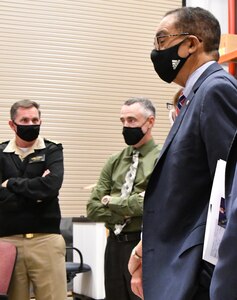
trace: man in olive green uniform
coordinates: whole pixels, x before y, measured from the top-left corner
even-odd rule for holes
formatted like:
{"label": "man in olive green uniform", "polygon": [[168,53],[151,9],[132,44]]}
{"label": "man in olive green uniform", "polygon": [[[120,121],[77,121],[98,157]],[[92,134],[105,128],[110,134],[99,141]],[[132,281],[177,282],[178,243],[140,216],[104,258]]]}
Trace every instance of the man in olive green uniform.
{"label": "man in olive green uniform", "polygon": [[155,120],[155,108],[149,99],[143,98],[131,98],[124,103],[121,109],[120,119],[123,126],[123,134],[125,141],[128,146],[118,153],[110,157],[103,168],[96,186],[93,190],[89,201],[87,207],[88,218],[97,222],[104,222],[109,231],[109,235],[105,252],[105,284],[106,300],[138,300],[139,298],[131,291],[130,282],[131,277],[128,271],[128,261],[132,250],[140,239],[142,222],[144,192],[159,153],[158,147],[155,143],[151,133]]}

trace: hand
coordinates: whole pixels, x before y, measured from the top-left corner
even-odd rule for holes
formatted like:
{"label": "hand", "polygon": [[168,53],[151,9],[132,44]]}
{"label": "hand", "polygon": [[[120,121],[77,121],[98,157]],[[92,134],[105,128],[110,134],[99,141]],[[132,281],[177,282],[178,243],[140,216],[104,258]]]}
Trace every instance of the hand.
{"label": "hand", "polygon": [[133,250],[130,257],[128,264],[128,269],[132,277],[131,280],[131,288],[134,294],[141,298],[142,299],[144,299],[142,281],[142,239]]}
{"label": "hand", "polygon": [[140,196],[144,198],[145,194],[145,191],[142,192],[138,194],[140,195]]}
{"label": "hand", "polygon": [[131,254],[128,264],[128,269],[131,275],[133,276],[134,272],[139,269],[142,264],[142,259],[137,256],[134,252],[134,250],[137,248],[135,247]]}
{"label": "hand", "polygon": [[142,299],[144,299],[143,291],[142,280],[142,264],[140,264],[140,265],[133,274],[131,280],[131,288],[134,294],[141,298]]}
{"label": "hand", "polygon": [[101,199],[101,203],[105,206],[108,206],[109,202],[110,202],[111,196],[107,195],[106,195]]}
{"label": "hand", "polygon": [[6,189],[8,181],[9,180],[5,180],[2,184],[2,187],[5,187]]}
{"label": "hand", "polygon": [[128,264],[128,269],[131,275],[139,268],[142,263],[142,240],[140,240],[140,241],[133,250],[130,256],[130,258]]}
{"label": "hand", "polygon": [[50,174],[50,170],[48,169],[46,170],[45,170],[42,176],[43,177],[48,176],[46,175]]}

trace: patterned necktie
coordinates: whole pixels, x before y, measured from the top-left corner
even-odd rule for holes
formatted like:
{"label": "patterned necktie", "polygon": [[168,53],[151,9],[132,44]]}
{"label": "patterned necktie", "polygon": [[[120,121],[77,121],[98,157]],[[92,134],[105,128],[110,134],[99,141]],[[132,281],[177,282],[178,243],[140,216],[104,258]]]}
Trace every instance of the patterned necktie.
{"label": "patterned necktie", "polygon": [[138,165],[139,157],[139,153],[137,150],[133,150],[132,163],[125,177],[125,181],[121,189],[121,197],[124,198],[128,197],[130,194],[132,190],[134,182],[136,175]]}
{"label": "patterned necktie", "polygon": [[[133,150],[132,163],[130,166],[128,171],[125,176],[125,181],[121,189],[121,198],[125,199],[126,198],[129,196],[132,190],[135,178],[136,178],[136,174],[139,160],[139,151],[135,150]],[[131,218],[126,218],[125,222],[122,224],[115,224],[115,228],[114,232],[116,235],[120,234],[123,229],[131,220]]]}
{"label": "patterned necktie", "polygon": [[176,108],[176,115],[177,115],[179,114],[182,107],[185,103],[186,99],[185,95],[182,93],[181,94],[178,100],[178,102]]}

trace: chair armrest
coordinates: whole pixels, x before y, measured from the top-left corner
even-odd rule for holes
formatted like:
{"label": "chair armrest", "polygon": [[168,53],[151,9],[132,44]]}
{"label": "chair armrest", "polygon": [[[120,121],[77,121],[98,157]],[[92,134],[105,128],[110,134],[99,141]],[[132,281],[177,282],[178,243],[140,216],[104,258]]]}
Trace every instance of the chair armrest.
{"label": "chair armrest", "polygon": [[[80,268],[84,267],[83,266],[83,257],[81,252],[78,248],[69,246],[67,246],[66,249],[66,251],[73,250],[71,251],[76,251],[78,253],[80,260]],[[66,260],[67,262],[67,259]]]}
{"label": "chair armrest", "polygon": [[91,271],[91,267],[83,262],[83,257],[81,252],[78,248],[74,247],[67,246],[66,249],[66,251],[72,250],[70,251],[76,251],[80,258],[80,262],[79,263],[67,260],[67,255],[66,258],[66,264],[67,278],[67,282],[69,282],[79,273],[84,273],[89,272]]}

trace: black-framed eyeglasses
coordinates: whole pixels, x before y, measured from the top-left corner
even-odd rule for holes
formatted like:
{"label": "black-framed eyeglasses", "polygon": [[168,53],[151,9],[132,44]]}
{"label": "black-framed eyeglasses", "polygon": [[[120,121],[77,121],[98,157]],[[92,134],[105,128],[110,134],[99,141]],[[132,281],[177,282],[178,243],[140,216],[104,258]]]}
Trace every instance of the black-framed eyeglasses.
{"label": "black-framed eyeglasses", "polygon": [[160,50],[162,46],[162,45],[165,41],[166,38],[171,37],[176,37],[186,35],[190,35],[189,33],[185,32],[186,33],[172,34],[162,35],[158,36],[160,35],[155,36],[154,41],[154,45],[156,50]]}
{"label": "black-framed eyeglasses", "polygon": [[166,108],[169,110],[173,109],[174,105],[172,103],[168,103],[167,101],[166,106]]}

